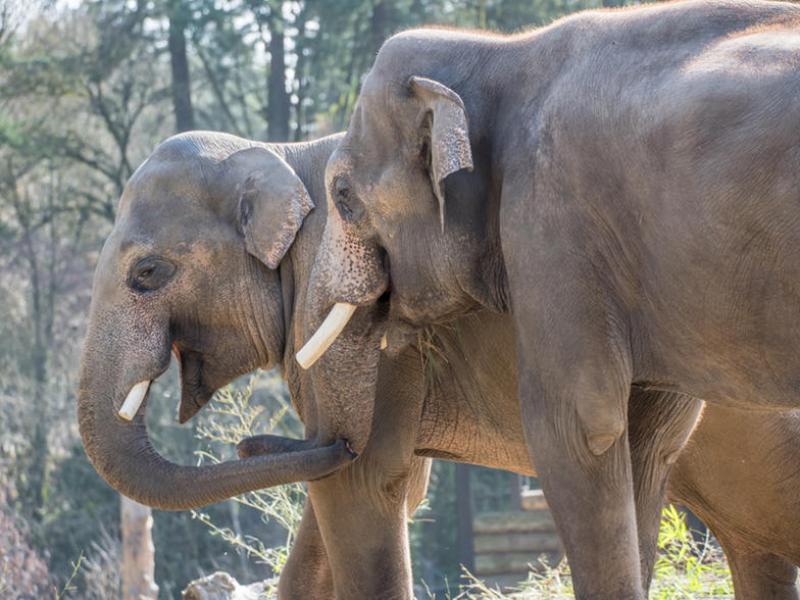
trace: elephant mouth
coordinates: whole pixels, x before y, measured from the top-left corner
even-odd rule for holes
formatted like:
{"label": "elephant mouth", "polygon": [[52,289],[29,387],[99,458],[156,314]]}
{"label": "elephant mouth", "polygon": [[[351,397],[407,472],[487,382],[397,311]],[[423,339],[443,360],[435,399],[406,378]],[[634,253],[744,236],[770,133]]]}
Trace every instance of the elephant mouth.
{"label": "elephant mouth", "polygon": [[[217,389],[204,383],[203,372],[204,357],[201,353],[189,350],[182,351],[176,343],[172,343],[172,355],[178,364],[180,376],[180,387],[181,391],[177,414],[179,423],[184,424],[197,414],[210,400]],[[159,378],[167,371],[170,363],[166,363],[153,378],[140,381],[131,388],[118,411],[118,416],[126,421],[132,421],[136,415],[148,402],[152,385]]]}
{"label": "elephant mouth", "polygon": [[200,352],[186,350],[182,352],[177,345],[173,343],[173,354],[178,362],[180,368],[181,392],[178,410],[178,420],[180,424],[186,423],[209,402],[215,392],[216,388],[205,383],[203,376],[204,357]]}

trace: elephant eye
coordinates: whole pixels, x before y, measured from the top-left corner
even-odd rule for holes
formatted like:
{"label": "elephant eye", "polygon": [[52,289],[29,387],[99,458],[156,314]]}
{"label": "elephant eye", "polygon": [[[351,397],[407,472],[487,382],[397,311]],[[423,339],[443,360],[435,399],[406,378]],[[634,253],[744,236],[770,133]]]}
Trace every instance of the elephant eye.
{"label": "elephant eye", "polygon": [[140,292],[147,292],[157,290],[167,283],[174,273],[176,269],[175,265],[163,258],[150,256],[142,259],[134,264],[129,274],[128,281],[128,286],[135,291]]}
{"label": "elephant eye", "polygon": [[353,221],[359,218],[363,213],[361,204],[344,177],[337,177],[333,183],[333,195],[337,209],[343,219],[347,221]]}

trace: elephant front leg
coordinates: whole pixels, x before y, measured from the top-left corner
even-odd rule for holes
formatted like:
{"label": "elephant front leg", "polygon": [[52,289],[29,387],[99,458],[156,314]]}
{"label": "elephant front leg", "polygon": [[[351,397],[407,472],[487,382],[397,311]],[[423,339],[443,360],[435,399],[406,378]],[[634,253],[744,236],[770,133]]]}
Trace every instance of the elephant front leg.
{"label": "elephant front leg", "polygon": [[[335,597],[332,572],[323,540],[311,501],[307,498],[303,516],[286,564],[279,578],[278,593],[278,600],[329,600]],[[411,516],[426,495],[432,460],[414,457],[408,482],[406,506],[408,516]],[[385,556],[380,562],[389,563],[391,559]],[[401,570],[406,566],[402,564],[396,566]],[[396,544],[390,543],[387,547],[394,548]]]}
{"label": "elephant front leg", "polygon": [[286,563],[280,575],[278,589],[278,600],[329,600],[334,597],[333,581],[327,556],[311,502],[306,498],[302,519]]}
{"label": "elephant front leg", "polygon": [[677,393],[650,391],[633,388],[628,407],[629,432],[628,436],[631,452],[642,575],[645,590],[649,589],[656,556],[661,510],[663,506],[667,480],[674,464],[698,421],[703,408],[703,401]]}
{"label": "elephant front leg", "polygon": [[[644,595],[641,572],[631,461],[627,430],[627,406],[633,373],[628,325],[611,290],[607,274],[599,271],[575,241],[585,242],[584,231],[575,234],[546,214],[529,222],[526,212],[509,212],[503,220],[503,243],[518,350],[519,392],[525,437],[570,563],[576,598],[596,600],[642,600]],[[564,204],[559,210],[568,210],[571,204]]]}
{"label": "elephant front leg", "polygon": [[576,597],[580,599],[603,600],[640,600],[645,597],[641,575],[639,546],[631,460],[626,421],[626,409],[630,382],[624,362],[607,361],[615,353],[609,349],[593,351],[590,356],[606,359],[594,363],[579,351],[569,360],[562,349],[537,341],[536,347],[548,348],[545,359],[532,360],[522,344],[520,363],[520,396],[524,429],[529,449],[536,462],[541,483],[563,542],[570,565]]}
{"label": "elephant front leg", "polygon": [[605,433],[599,439],[588,440],[575,406],[585,399],[578,395],[555,394],[526,378],[521,384],[521,396],[525,431],[531,453],[535,457],[541,483],[564,545],[571,570],[576,598],[596,600],[640,600],[644,598],[640,561],[630,455],[627,436],[624,427],[618,432]]}
{"label": "elephant front leg", "polygon": [[408,478],[403,476],[393,480],[384,480],[379,471],[363,467],[348,469],[325,479],[308,484],[310,497],[317,515],[331,570],[336,600],[357,600],[373,598],[407,600],[413,597],[407,525],[407,508],[406,501]]}
{"label": "elephant front leg", "polygon": [[379,370],[374,412],[369,440],[359,458],[351,465],[326,478],[309,483],[309,493],[330,565],[336,600],[356,600],[377,598],[389,600],[405,600],[413,598],[411,567],[407,527],[407,517],[410,505],[414,506],[424,498],[430,467],[430,460],[414,456],[414,449],[424,393],[424,374],[419,357],[412,348],[395,358],[383,357]]}

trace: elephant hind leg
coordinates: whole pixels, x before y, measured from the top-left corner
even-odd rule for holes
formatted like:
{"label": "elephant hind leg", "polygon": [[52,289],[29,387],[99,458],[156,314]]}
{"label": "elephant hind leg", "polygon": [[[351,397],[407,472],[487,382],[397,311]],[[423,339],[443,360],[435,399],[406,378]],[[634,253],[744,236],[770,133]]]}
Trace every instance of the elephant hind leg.
{"label": "elephant hind leg", "polygon": [[797,585],[798,567],[782,557],[736,541],[719,537],[719,539],[728,560],[732,575],[736,600],[800,600]]}

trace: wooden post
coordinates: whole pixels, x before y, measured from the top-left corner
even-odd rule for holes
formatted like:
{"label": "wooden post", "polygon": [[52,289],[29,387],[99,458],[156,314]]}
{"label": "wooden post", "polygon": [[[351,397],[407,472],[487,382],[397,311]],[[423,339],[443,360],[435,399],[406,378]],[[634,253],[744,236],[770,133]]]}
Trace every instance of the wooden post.
{"label": "wooden post", "polygon": [[455,483],[457,515],[457,543],[459,563],[467,568],[470,572],[474,572],[474,544],[472,502],[470,479],[470,464],[456,463],[455,468]]}
{"label": "wooden post", "polygon": [[122,560],[121,569],[122,600],[157,600],[158,590],[154,577],[154,548],[152,540],[152,518],[151,509],[121,495]]}
{"label": "wooden post", "polygon": [[517,511],[522,509],[521,489],[522,485],[522,476],[512,473],[510,476],[509,486],[510,496],[510,510]]}

